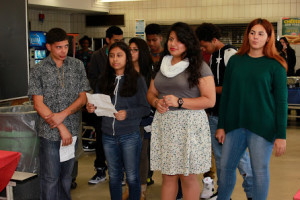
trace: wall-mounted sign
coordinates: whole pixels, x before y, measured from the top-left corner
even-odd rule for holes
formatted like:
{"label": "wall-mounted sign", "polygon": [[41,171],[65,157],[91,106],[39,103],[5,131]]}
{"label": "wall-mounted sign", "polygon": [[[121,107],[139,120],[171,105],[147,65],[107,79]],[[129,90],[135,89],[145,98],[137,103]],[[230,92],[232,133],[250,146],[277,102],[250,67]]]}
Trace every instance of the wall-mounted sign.
{"label": "wall-mounted sign", "polygon": [[144,39],[145,31],[145,20],[135,20],[136,24],[135,26],[136,28],[135,35],[136,37],[140,37],[140,38]]}
{"label": "wall-mounted sign", "polygon": [[282,36],[285,37],[286,37],[290,44],[300,44],[300,18],[282,18]]}

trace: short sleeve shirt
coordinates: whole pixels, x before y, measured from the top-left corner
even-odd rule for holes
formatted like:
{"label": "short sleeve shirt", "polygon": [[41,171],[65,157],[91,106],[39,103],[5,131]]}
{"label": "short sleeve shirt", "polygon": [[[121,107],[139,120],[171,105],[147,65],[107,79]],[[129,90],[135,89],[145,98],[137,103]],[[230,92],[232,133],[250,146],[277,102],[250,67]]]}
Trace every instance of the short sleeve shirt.
{"label": "short sleeve shirt", "polygon": [[[43,96],[43,100],[45,105],[54,113],[60,112],[64,110],[68,107],[78,98],[80,93],[86,91],[90,90],[89,84],[83,64],[80,60],[71,57],[67,57],[64,61],[62,66],[58,68],[55,63],[50,56],[49,56],[35,66],[30,72],[30,77],[28,94],[30,98],[34,95],[39,95]],[[38,128],[39,136],[48,139],[52,141],[57,141],[61,140],[59,132],[57,128],[51,129],[48,123],[41,117],[39,117]],[[79,133],[80,118],[80,111],[66,117],[63,123],[74,137]]]}
{"label": "short sleeve shirt", "polygon": [[[158,93],[158,98],[163,98],[163,96],[172,94],[178,97],[183,98],[189,98],[200,97],[201,95],[198,86],[196,85],[191,88],[189,88],[189,84],[188,80],[189,74],[186,70],[171,78],[169,78],[165,76],[159,71],[155,77],[154,82],[155,88],[157,89]],[[200,70],[201,78],[208,76],[213,76],[212,72],[208,65],[203,61]],[[170,111],[174,108],[170,107]],[[177,107],[176,110],[178,110]]]}

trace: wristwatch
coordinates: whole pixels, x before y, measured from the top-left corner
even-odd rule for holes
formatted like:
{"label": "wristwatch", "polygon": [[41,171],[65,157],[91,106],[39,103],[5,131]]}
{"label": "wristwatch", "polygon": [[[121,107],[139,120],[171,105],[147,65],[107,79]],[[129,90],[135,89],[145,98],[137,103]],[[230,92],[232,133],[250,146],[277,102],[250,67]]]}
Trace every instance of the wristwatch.
{"label": "wristwatch", "polygon": [[178,98],[178,108],[181,108],[184,102],[182,98]]}

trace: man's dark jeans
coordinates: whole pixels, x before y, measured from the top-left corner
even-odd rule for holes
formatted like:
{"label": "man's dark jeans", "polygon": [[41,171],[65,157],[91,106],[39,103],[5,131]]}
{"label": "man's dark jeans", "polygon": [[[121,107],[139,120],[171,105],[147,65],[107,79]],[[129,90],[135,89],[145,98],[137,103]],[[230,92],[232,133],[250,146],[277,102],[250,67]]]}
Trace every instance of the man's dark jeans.
{"label": "man's dark jeans", "polygon": [[40,137],[40,151],[39,155],[40,161],[40,200],[71,200],[71,196],[70,191],[72,179],[72,174],[74,163],[74,158],[64,162],[60,162],[60,157],[59,153],[60,145],[60,141],[51,141],[44,138]]}

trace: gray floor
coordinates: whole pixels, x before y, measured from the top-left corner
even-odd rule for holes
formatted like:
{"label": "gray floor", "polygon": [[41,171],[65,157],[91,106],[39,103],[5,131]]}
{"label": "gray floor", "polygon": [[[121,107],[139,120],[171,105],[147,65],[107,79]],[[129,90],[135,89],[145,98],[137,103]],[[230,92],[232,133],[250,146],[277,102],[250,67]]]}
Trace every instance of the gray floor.
{"label": "gray floor", "polygon": [[[271,180],[268,200],[291,200],[296,193],[300,188],[300,123],[294,120],[290,120],[288,124],[287,137],[287,151],[285,155],[281,157],[276,157],[272,155],[270,163],[270,172]],[[93,167],[93,163],[95,158],[95,152],[86,153],[86,151],[79,160],[79,174],[77,178],[77,188],[71,192],[73,200],[88,199],[110,200],[108,181],[94,185],[88,185],[88,180],[93,176],[95,172]],[[153,178],[155,183],[148,188],[147,193],[147,200],[160,200],[161,180],[161,176],[159,172],[155,172]],[[246,199],[245,194],[241,185],[242,183],[242,179],[240,175],[237,176],[237,182],[232,197],[233,200],[242,200]],[[202,175],[199,175],[199,181],[202,181]]]}

